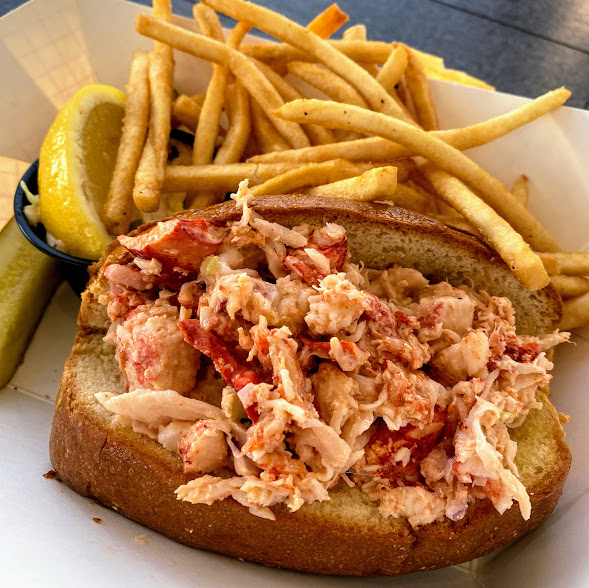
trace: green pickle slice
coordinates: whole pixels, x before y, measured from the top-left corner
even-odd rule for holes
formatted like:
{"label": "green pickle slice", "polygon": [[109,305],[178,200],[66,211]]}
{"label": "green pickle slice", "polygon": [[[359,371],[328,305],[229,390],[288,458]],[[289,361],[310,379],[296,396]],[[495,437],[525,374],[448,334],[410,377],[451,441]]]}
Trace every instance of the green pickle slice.
{"label": "green pickle slice", "polygon": [[10,381],[19,364],[29,342],[52,296],[63,277],[59,262],[49,257],[29,243],[21,233],[13,217],[0,232],[0,389]]}

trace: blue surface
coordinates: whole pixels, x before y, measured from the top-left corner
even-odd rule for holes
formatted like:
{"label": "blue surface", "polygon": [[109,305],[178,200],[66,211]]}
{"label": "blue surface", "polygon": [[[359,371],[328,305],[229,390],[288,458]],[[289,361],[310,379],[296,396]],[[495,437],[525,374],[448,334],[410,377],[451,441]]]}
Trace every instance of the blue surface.
{"label": "blue surface", "polygon": [[[398,40],[443,57],[447,67],[461,69],[490,83],[499,90],[519,95],[533,97],[564,84],[574,93],[567,105],[583,108],[589,107],[589,2],[577,0],[364,0],[339,0],[339,5],[350,14],[351,23],[365,23],[370,39],[387,41]],[[281,12],[304,25],[319,11],[330,4],[333,0],[258,0],[261,4]],[[193,1],[188,0],[173,0],[174,12],[191,17]],[[23,3],[18,0],[0,0],[0,16]],[[150,0],[134,0],[142,4],[151,5]]]}

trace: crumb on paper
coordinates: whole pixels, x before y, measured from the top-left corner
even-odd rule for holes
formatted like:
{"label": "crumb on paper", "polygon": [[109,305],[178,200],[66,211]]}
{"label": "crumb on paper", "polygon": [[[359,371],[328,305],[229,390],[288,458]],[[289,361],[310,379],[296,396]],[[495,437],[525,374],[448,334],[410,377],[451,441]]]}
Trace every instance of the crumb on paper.
{"label": "crumb on paper", "polygon": [[61,480],[59,477],[59,476],[55,470],[50,470],[44,474],[43,475],[44,478],[49,479],[54,479],[59,482],[61,482]]}
{"label": "crumb on paper", "polygon": [[147,533],[143,533],[134,537],[134,541],[137,543],[142,544],[147,544],[149,535]]}
{"label": "crumb on paper", "polygon": [[48,394],[44,394],[44,397],[47,399],[51,399],[51,398]]}
{"label": "crumb on paper", "polygon": [[96,524],[100,524],[102,523],[102,519],[97,517],[93,517],[93,519],[92,519]]}

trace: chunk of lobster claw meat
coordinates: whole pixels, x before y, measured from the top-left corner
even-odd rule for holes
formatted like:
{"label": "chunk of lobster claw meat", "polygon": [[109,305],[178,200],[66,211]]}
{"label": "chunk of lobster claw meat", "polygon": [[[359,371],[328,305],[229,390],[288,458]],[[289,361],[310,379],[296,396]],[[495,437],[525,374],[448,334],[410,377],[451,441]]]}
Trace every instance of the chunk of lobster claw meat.
{"label": "chunk of lobster claw meat", "polygon": [[125,248],[138,257],[145,259],[156,259],[163,265],[159,277],[164,283],[174,288],[184,282],[197,276],[202,260],[206,257],[215,253],[219,248],[223,240],[226,230],[218,227],[206,219],[183,219],[178,218],[160,222],[148,231],[135,236],[119,235],[118,240]]}

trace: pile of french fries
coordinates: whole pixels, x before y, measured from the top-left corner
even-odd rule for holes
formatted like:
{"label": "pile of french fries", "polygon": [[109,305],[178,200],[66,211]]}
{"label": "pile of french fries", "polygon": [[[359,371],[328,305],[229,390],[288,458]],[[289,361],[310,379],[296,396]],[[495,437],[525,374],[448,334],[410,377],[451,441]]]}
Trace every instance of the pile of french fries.
{"label": "pile of french fries", "polygon": [[[429,215],[452,227],[473,233],[495,249],[525,286],[534,291],[552,282],[565,301],[562,328],[569,329],[589,322],[589,253],[565,253],[528,210],[529,189],[527,177],[521,176],[509,190],[461,152],[497,139],[562,105],[571,94],[564,88],[556,89],[507,114],[464,128],[440,130],[428,79],[447,79],[489,88],[483,81],[444,67],[443,60],[402,44],[368,41],[364,24],[347,27],[341,40],[329,39],[349,18],[335,3],[304,27],[275,12],[242,0],[204,0],[193,7],[200,34],[171,23],[171,0],[153,0],[153,16],[139,15],[135,30],[155,41],[153,51],[134,53],[127,90],[128,96],[121,142],[104,215],[106,228],[114,235],[128,232],[132,219],[157,214],[169,193],[184,193],[184,208],[201,208],[221,201],[247,177],[255,195],[299,194],[367,201],[382,201]],[[174,49],[214,63],[214,71],[205,94],[195,96],[179,95],[174,99]],[[168,165],[168,141],[172,126],[194,133],[191,165]],[[275,37],[279,42],[244,43],[244,37],[254,27]],[[237,24],[225,39],[216,11],[235,19]]]}

